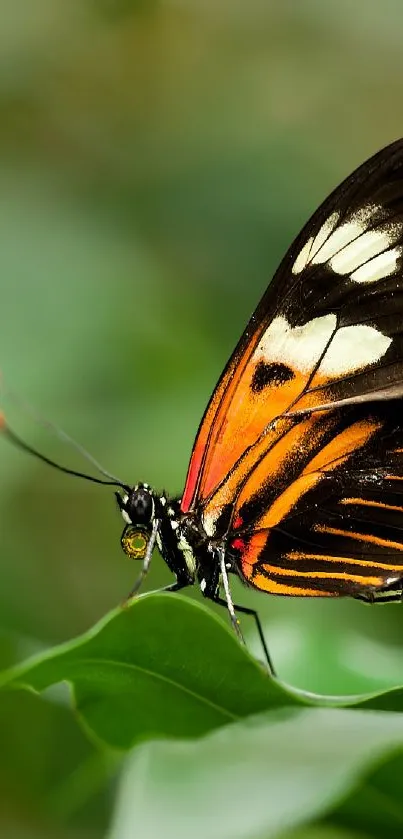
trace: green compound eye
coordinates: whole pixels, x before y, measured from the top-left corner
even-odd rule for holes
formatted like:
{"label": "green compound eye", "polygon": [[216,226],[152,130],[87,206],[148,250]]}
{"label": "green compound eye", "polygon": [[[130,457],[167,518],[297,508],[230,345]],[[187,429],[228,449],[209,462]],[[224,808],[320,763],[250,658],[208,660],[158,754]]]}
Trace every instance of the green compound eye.
{"label": "green compound eye", "polygon": [[149,540],[149,535],[143,530],[128,525],[123,534],[121,540],[121,544],[124,551],[129,558],[137,560],[142,560],[145,556]]}

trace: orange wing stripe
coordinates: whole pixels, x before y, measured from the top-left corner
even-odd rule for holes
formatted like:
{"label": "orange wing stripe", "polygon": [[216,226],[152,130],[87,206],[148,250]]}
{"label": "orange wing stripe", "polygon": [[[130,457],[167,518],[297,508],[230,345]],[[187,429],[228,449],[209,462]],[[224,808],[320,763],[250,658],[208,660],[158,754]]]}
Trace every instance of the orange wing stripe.
{"label": "orange wing stripe", "polygon": [[[275,430],[259,442],[261,462],[252,470],[253,463],[256,459],[256,451],[252,450],[249,457],[243,464],[242,472],[235,470],[231,478],[237,482],[243,479],[247,478],[245,485],[239,495],[236,505],[237,510],[266,482],[270,479],[274,480],[288,462],[291,453],[299,447],[307,447],[313,445],[314,439],[314,429],[318,420],[309,418],[290,428],[276,441],[274,434],[280,435],[286,426],[285,420],[277,423]],[[305,490],[298,480],[293,483],[282,493],[278,497],[266,514],[272,521],[267,527],[273,526],[292,508],[302,494],[315,484],[319,476],[305,481],[308,485]],[[226,495],[227,489],[231,485],[229,480],[224,489],[220,503],[229,501],[230,497]],[[261,530],[266,524],[256,524]],[[220,492],[212,498],[214,503]]]}
{"label": "orange wing stripe", "polygon": [[320,579],[339,580],[346,580],[366,586],[378,586],[383,585],[385,581],[383,577],[357,575],[346,572],[336,572],[314,571],[305,572],[264,564],[263,567],[268,574],[278,576],[287,576],[301,578]]}
{"label": "orange wing stripe", "polygon": [[258,574],[253,577],[253,585],[262,590],[277,595],[310,597],[328,597],[337,596],[337,592],[333,592],[321,590],[311,589],[306,587],[288,586],[284,584],[281,584],[270,578],[262,574]]}
{"label": "orange wing stripe", "polygon": [[334,528],[323,525],[314,525],[314,529],[316,532],[325,533],[332,535],[345,537],[362,542],[375,544],[380,546],[397,550],[403,551],[403,543],[385,539],[368,534],[351,531],[345,531],[341,529]]}
{"label": "orange wing stripe", "polygon": [[371,435],[381,427],[381,423],[372,421],[365,420],[357,422],[345,429],[320,450],[316,456],[308,463],[302,474],[307,474],[324,469],[327,471],[334,468],[346,459],[348,455],[356,451],[366,443]]}
{"label": "orange wing stripe", "polygon": [[403,507],[395,505],[390,505],[382,502],[378,502],[358,497],[342,498],[339,503],[344,505],[351,504],[359,505],[382,509],[403,513]]}
{"label": "orange wing stripe", "polygon": [[308,492],[322,477],[320,473],[311,475],[307,475],[296,480],[282,493],[278,497],[271,505],[267,512],[262,516],[257,525],[259,528],[265,528],[269,529],[279,524],[280,521],[285,518],[302,496]]}
{"label": "orange wing stripe", "polygon": [[[324,471],[331,471],[343,462],[347,457],[365,444],[373,433],[378,430],[380,423],[365,421],[355,423],[344,430],[328,443],[311,459],[302,472],[300,477],[291,483],[274,501],[255,526],[260,529],[275,527],[288,515],[299,500],[322,479]],[[242,505],[270,474],[270,467],[271,463],[279,469],[286,461],[292,447],[312,445],[327,429],[327,425],[320,429],[315,426],[319,419],[315,416],[293,429],[270,451],[269,458],[264,458],[249,479],[237,502],[238,510]]]}
{"label": "orange wing stripe", "polygon": [[293,551],[285,555],[287,559],[292,561],[307,560],[332,562],[336,562],[340,564],[345,564],[358,565],[362,567],[370,567],[375,569],[395,571],[395,572],[403,575],[403,567],[391,564],[368,560],[354,558],[350,557],[316,554],[311,554],[295,551]]}

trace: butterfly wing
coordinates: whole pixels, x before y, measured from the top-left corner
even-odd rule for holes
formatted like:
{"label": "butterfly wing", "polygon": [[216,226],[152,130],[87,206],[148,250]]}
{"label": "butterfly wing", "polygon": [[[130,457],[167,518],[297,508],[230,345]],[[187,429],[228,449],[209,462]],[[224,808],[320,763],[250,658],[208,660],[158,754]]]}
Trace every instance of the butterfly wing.
{"label": "butterfly wing", "polygon": [[[368,478],[363,480],[363,466],[355,467],[356,458],[372,458],[371,474],[378,474],[377,493],[390,494],[385,471],[403,443],[398,423],[403,393],[403,143],[402,139],[377,154],[352,174],[319,208],[290,249],[246,329],[215,390],[200,427],[194,447],[181,506],[184,513],[197,512],[209,538],[226,538],[237,553],[243,576],[265,588],[255,570],[269,553],[283,565],[291,550],[280,540],[293,541],[295,550],[306,540],[319,557],[331,541],[333,556],[338,557],[342,538],[353,539],[329,532],[326,516],[314,526],[312,513],[325,488],[331,503],[340,504],[344,517],[349,509],[353,525],[358,507],[345,499],[359,496],[362,514]],[[391,433],[391,450],[379,445]],[[382,508],[372,503],[371,512],[375,520]],[[392,414],[398,424],[392,434]],[[342,495],[348,483],[352,492]]]}
{"label": "butterfly wing", "polygon": [[334,596],[346,594],[353,595],[378,591],[398,585],[402,589],[403,565],[403,459],[402,400],[390,400],[369,405],[350,406],[312,415],[300,420],[288,433],[290,448],[276,470],[271,463],[271,454],[252,472],[235,502],[228,547],[241,576],[255,587],[277,594]]}

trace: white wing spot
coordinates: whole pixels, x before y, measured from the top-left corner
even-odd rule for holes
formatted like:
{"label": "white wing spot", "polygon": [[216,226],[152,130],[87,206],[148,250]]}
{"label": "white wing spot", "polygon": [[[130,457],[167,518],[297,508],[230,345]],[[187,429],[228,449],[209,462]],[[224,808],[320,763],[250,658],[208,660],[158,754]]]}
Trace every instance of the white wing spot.
{"label": "white wing spot", "polygon": [[348,244],[357,238],[362,232],[362,227],[359,223],[351,222],[340,226],[329,238],[322,248],[320,249],[312,260],[312,264],[321,264],[326,262]]}
{"label": "white wing spot", "polygon": [[385,251],[362,265],[351,274],[351,279],[358,283],[369,283],[377,281],[393,274],[397,267],[397,261],[401,254],[401,247],[396,247]]}
{"label": "white wing spot", "polygon": [[312,260],[313,256],[314,257],[327,240],[332,232],[336,226],[340,216],[339,212],[334,212],[325,222],[320,229],[317,234],[312,245],[310,256]]}
{"label": "white wing spot", "polygon": [[321,264],[328,261],[333,257],[341,250],[355,240],[366,231],[375,215],[380,215],[381,209],[374,205],[369,205],[363,208],[350,217],[350,219],[339,226],[331,234],[317,251],[311,260],[312,264]]}
{"label": "white wing spot", "polygon": [[293,264],[292,271],[295,275],[301,273],[306,266],[309,260],[310,255],[311,247],[313,243],[313,237],[310,237],[306,243],[301,250]]}
{"label": "white wing spot", "polygon": [[282,315],[274,319],[264,334],[253,356],[256,361],[262,360],[268,363],[275,361],[291,366],[295,370],[305,373],[309,373],[321,356],[336,329],[337,319],[335,314],[331,313],[314,319],[301,326],[292,327]]}
{"label": "white wing spot", "polygon": [[[360,324],[339,328],[336,332],[337,318],[334,313],[314,319],[301,326],[292,327],[283,316],[275,318],[264,334],[254,354],[256,360],[263,360],[267,363],[278,361],[306,375],[311,372],[325,350],[325,354],[319,365],[318,374],[328,377],[336,377],[348,374],[376,362],[385,354],[391,343],[392,339],[371,326]],[[214,536],[214,522],[206,516],[204,523],[205,530],[209,536]]]}
{"label": "white wing spot", "polygon": [[330,265],[333,271],[339,274],[344,275],[351,273],[362,266],[371,259],[388,249],[396,240],[399,236],[401,231],[401,224],[395,224],[383,229],[379,228],[375,230],[369,231],[361,235],[338,253],[330,260]]}
{"label": "white wing spot", "polygon": [[331,377],[349,374],[376,362],[385,354],[392,341],[390,337],[386,336],[371,326],[359,324],[353,326],[341,327],[336,333],[318,369],[318,374]]}
{"label": "white wing spot", "polygon": [[339,212],[333,212],[320,228],[315,237],[310,237],[299,253],[292,267],[292,271],[295,275],[301,273],[312,260],[315,255],[324,244],[336,226],[339,219]]}
{"label": "white wing spot", "polygon": [[[297,256],[292,267],[292,272],[299,275],[309,264],[314,265],[329,262],[333,271],[341,275],[354,274],[352,278],[354,282],[373,282],[391,274],[396,269],[396,260],[400,253],[389,247],[395,244],[402,232],[402,224],[398,222],[387,224],[385,220],[386,214],[382,207],[370,204],[359,210],[343,223],[339,225],[340,213],[333,212],[320,228],[315,237],[310,237]],[[367,262],[381,255],[389,249],[389,255],[378,261],[370,268],[366,266]],[[369,229],[373,224],[384,220],[383,226],[375,229]]]}

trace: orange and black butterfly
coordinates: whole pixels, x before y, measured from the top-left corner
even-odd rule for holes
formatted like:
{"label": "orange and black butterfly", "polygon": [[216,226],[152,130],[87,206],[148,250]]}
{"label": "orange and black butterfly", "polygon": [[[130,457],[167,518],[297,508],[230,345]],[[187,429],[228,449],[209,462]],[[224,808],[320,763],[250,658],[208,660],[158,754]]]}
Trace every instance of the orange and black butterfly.
{"label": "orange and black butterfly", "polygon": [[[403,583],[403,140],[398,140],[363,164],[322,204],[290,248],[246,328],[213,393],[197,434],[182,497],[172,498],[154,491],[146,484],[126,485],[108,475],[122,490],[116,496],[126,525],[121,540],[126,555],[143,561],[142,574],[131,594],[136,592],[147,571],[155,544],[175,577],[171,592],[198,582],[204,597],[227,605],[233,625],[240,634],[235,611],[252,612],[232,603],[229,578],[234,573],[249,586],[274,595],[326,597],[349,596],[369,601],[402,598]],[[253,612],[267,656],[270,661],[257,615]]]}

